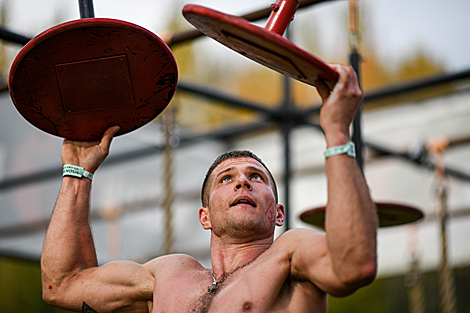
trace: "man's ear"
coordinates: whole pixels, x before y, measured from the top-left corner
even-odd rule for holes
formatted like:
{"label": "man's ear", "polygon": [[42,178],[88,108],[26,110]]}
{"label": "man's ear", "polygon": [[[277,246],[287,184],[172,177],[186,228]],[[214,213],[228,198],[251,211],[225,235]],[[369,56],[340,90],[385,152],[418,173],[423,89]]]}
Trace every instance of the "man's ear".
{"label": "man's ear", "polygon": [[277,204],[276,207],[276,224],[277,226],[281,226],[284,224],[285,216],[285,209],[283,205],[281,204]]}
{"label": "man's ear", "polygon": [[205,230],[208,230],[212,228],[209,211],[209,209],[204,207],[201,207],[199,210],[199,219],[202,226]]}

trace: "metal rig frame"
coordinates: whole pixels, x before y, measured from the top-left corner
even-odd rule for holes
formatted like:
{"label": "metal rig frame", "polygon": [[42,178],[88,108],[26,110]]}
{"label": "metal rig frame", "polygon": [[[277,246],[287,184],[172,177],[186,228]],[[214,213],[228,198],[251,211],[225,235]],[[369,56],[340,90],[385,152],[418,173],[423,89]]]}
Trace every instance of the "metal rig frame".
{"label": "metal rig frame", "polygon": [[[286,208],[286,229],[290,229],[289,206],[290,201],[291,161],[291,133],[295,127],[306,125],[321,131],[320,125],[311,122],[311,117],[319,113],[321,104],[314,104],[306,109],[301,109],[295,105],[291,95],[291,79],[284,76],[283,83],[284,94],[278,107],[273,109],[254,102],[243,100],[214,89],[182,81],[178,83],[177,90],[206,98],[223,102],[231,107],[247,109],[260,113],[263,117],[259,121],[246,125],[219,130],[212,132],[180,137],[180,147],[196,144],[202,140],[224,140],[259,131],[274,124],[278,126],[282,134],[284,149],[284,175],[283,179],[285,198],[283,202]],[[357,161],[362,170],[364,161],[362,152],[365,147],[381,155],[385,155],[407,161],[430,170],[435,170],[435,164],[424,154],[414,155],[393,150],[381,145],[363,140],[361,134],[361,107],[353,123],[352,141],[356,143]],[[365,94],[363,102],[385,98],[420,89],[469,78],[470,74],[470,69],[449,75],[444,75],[408,84],[386,88],[373,93]],[[0,182],[0,192],[28,184],[35,183],[55,178],[61,175],[62,167],[58,166],[25,175],[5,179]],[[164,145],[156,145],[109,156],[102,166],[109,166],[164,152]],[[170,48],[184,42],[201,37],[202,33],[195,29],[176,33],[167,41]],[[31,38],[10,31],[0,26],[0,39],[23,45],[29,42]],[[80,18],[94,18],[94,13],[92,0],[79,0],[80,10]],[[268,17],[272,8],[266,8],[241,16],[250,21],[254,21]],[[462,172],[457,169],[446,167],[444,171],[446,175],[465,181],[470,182],[470,174]],[[357,49],[352,48],[349,57],[350,64],[357,72],[359,78],[359,63],[361,58]],[[332,0],[300,0],[298,9],[319,3]],[[18,253],[7,253],[1,252],[0,255],[23,259],[31,259],[31,257]],[[466,144],[470,142],[468,137],[453,144]],[[0,86],[0,92],[9,90]]]}

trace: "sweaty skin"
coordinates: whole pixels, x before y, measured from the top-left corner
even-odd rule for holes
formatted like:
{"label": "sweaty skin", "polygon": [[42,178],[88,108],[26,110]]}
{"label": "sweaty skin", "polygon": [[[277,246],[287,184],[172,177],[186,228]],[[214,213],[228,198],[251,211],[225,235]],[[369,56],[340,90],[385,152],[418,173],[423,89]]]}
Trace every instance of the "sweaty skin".
{"label": "sweaty skin", "polygon": [[[207,205],[199,209],[199,219],[203,228],[211,232],[211,257],[212,269],[205,268],[190,255],[174,254],[156,258],[143,265],[128,261],[115,261],[98,267],[91,229],[89,225],[89,201],[92,182],[86,178],[64,177],[63,182],[45,239],[41,263],[44,300],[53,305],[77,312],[176,312],[222,312],[327,312],[327,294],[334,296],[347,296],[359,288],[372,282],[376,274],[376,232],[377,226],[376,209],[370,197],[368,187],[355,159],[343,154],[330,157],[325,161],[328,195],[325,222],[326,234],[306,229],[296,229],[285,232],[274,241],[274,227],[283,225],[285,214],[283,205],[276,202],[273,183],[264,165],[249,157],[229,158],[216,166],[209,178],[209,200]],[[333,65],[340,77],[331,94],[323,82],[318,82],[317,88],[323,101],[320,118],[327,147],[345,144],[349,139],[349,126],[363,97],[352,67]],[[95,172],[108,154],[112,138],[120,127],[112,127],[105,132],[101,141],[91,142],[63,141],[62,162],[83,167],[91,173]],[[207,287],[212,284],[211,271],[218,282],[231,274],[214,293],[207,293]],[[245,262],[250,264],[238,270]]]}

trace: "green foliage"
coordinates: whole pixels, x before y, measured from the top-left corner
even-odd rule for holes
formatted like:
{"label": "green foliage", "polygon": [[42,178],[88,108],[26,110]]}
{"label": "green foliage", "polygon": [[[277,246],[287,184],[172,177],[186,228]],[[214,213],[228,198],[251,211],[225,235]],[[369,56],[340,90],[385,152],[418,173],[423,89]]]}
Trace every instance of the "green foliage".
{"label": "green foliage", "polygon": [[41,279],[40,267],[39,263],[9,259],[5,258],[0,258],[0,312],[5,313],[22,313],[26,312],[31,313],[50,313],[69,312],[50,306],[42,300]]}
{"label": "green foliage", "polygon": [[[408,289],[405,285],[405,276],[378,278],[370,285],[359,290],[351,296],[344,298],[337,298],[329,297],[329,304],[328,313],[386,313],[409,312],[408,305]],[[441,313],[439,294],[439,281],[436,272],[425,272],[420,277],[420,283],[424,293],[424,313]],[[470,292],[470,267],[453,269],[457,303],[457,313],[463,313],[470,312],[470,303],[467,299]]]}
{"label": "green foliage", "polygon": [[384,313],[407,312],[406,299],[406,288],[404,287],[402,279],[378,279],[368,286],[359,290],[351,296],[343,298],[337,298],[329,297],[329,313],[353,313],[357,312],[364,313]]}

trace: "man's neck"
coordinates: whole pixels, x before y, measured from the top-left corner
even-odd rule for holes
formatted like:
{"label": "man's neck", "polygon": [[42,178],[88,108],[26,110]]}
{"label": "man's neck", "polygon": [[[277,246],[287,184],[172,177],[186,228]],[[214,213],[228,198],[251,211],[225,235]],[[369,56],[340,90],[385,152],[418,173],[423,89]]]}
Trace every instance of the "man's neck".
{"label": "man's neck", "polygon": [[212,234],[211,243],[211,254],[212,270],[217,281],[223,278],[231,273],[244,264],[252,262],[271,247],[274,238],[269,238],[247,242],[248,243],[227,242],[213,235]]}

